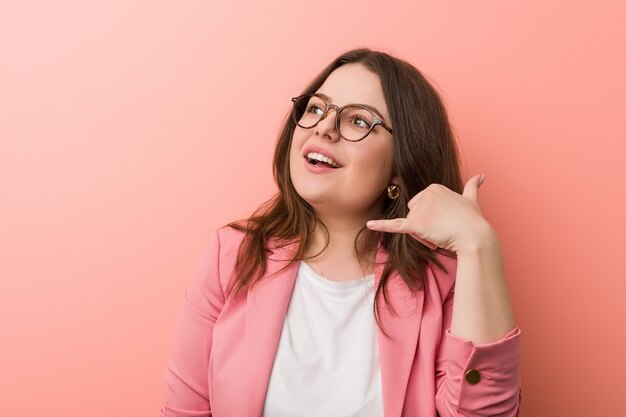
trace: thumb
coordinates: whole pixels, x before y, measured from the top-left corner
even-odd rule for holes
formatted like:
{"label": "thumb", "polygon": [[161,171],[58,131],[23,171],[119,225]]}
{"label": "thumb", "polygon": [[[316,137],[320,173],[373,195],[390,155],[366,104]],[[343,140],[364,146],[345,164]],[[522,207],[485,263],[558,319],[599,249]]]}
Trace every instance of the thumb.
{"label": "thumb", "polygon": [[463,191],[463,196],[469,199],[478,204],[478,190],[480,186],[484,181],[485,177],[484,175],[476,175],[469,179],[466,184]]}

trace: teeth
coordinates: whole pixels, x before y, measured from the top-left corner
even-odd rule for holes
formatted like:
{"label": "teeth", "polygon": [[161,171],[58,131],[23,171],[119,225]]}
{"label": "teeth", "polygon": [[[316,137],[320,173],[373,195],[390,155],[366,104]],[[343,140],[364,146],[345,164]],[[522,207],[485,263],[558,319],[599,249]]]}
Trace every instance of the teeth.
{"label": "teeth", "polygon": [[316,152],[311,152],[306,155],[308,159],[314,159],[320,161],[325,162],[333,166],[334,167],[339,168],[339,165],[334,161],[328,157]]}

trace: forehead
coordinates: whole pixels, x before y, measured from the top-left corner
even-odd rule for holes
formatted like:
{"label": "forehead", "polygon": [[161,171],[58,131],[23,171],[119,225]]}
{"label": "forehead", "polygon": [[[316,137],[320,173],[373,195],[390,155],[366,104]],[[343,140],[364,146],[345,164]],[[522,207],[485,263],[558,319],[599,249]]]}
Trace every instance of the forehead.
{"label": "forehead", "polygon": [[333,103],[342,106],[348,104],[364,104],[375,107],[381,114],[386,121],[390,120],[381,84],[378,75],[359,64],[346,64],[334,70],[317,91],[329,97]]}

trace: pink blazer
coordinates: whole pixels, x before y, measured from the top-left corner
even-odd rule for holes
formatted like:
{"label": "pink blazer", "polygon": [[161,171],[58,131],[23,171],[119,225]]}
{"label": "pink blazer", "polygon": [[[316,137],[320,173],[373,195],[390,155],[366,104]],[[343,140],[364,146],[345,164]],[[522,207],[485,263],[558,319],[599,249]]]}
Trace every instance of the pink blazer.
{"label": "pink blazer", "polygon": [[[186,293],[174,334],[172,354],[164,374],[166,394],[161,411],[161,417],[261,417],[270,376],[298,267],[298,262],[279,272],[299,244],[296,240],[288,246],[268,252],[267,276],[253,290],[245,292],[234,299],[225,297],[225,289],[233,273],[238,248],[244,234],[229,228],[221,228],[212,235],[195,275]],[[378,338],[381,370],[384,417],[518,416],[521,397],[519,365],[520,353],[520,331],[517,326],[495,343],[475,345],[450,333],[457,259],[438,254],[449,273],[444,273],[433,265],[428,268],[425,290],[414,296],[399,276],[393,274],[388,283],[388,297],[396,311],[397,317],[379,300],[380,315],[386,330],[395,340],[388,340],[378,328]],[[383,262],[389,254],[379,245],[376,261]],[[375,269],[375,285],[379,282],[382,271],[382,266]]]}

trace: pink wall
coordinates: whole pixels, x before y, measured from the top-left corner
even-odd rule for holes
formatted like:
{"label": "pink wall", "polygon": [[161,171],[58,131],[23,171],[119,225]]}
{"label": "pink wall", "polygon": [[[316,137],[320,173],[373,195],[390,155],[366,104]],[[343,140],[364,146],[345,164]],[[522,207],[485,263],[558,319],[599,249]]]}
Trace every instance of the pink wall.
{"label": "pink wall", "polygon": [[273,192],[270,161],[278,127],[289,108],[291,98],[331,58],[349,48],[364,45],[387,50],[414,63],[441,87],[459,135],[468,176],[484,172],[488,177],[480,192],[485,214],[500,233],[509,283],[523,337],[524,416],[618,416],[626,407],[625,387],[626,199],[626,98],[626,8],[621,0],[592,5],[587,1],[362,2],[262,2],[62,1],[0,1],[0,275],[0,416],[156,416],[162,399],[162,375],[168,357],[173,323],[184,291],[209,233],[223,223],[247,214]]}

